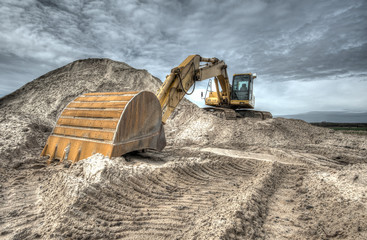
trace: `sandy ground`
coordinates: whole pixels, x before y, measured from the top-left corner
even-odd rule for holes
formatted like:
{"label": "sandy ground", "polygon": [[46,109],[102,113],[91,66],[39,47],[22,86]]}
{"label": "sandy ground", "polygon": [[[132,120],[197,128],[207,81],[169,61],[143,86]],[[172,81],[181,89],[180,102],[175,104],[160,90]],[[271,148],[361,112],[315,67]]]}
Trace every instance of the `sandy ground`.
{"label": "sandy ground", "polygon": [[265,239],[367,239],[367,136],[346,134],[310,125],[302,121],[278,118],[265,120],[247,119],[225,120],[204,111],[187,101],[183,101],[165,127],[168,146],[161,152],[133,153],[117,158],[110,159],[98,154],[72,165],[54,162],[47,167],[45,159],[38,156],[60,112],[67,103],[83,92],[100,91],[123,91],[137,89],[156,90],[161,83],[146,71],[133,69],[126,64],[104,59],[90,59],[75,62],[42,76],[0,100],[0,239]]}

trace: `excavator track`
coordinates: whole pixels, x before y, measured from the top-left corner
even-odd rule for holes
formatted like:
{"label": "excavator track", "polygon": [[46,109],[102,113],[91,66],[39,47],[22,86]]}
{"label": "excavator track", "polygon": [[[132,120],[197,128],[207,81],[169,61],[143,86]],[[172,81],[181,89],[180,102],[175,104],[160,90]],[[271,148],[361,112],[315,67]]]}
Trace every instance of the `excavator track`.
{"label": "excavator track", "polygon": [[227,120],[235,120],[239,118],[255,118],[265,120],[271,118],[272,118],[272,114],[269,112],[265,111],[261,111],[244,109],[239,109],[233,110],[235,109],[216,107],[204,107],[205,110],[211,112],[215,114],[221,116]]}
{"label": "excavator track", "polygon": [[69,160],[73,162],[86,158],[96,153],[100,153],[111,158],[123,155],[128,152],[145,149],[149,149],[162,150],[166,144],[162,120],[162,112],[160,104],[157,98],[153,93],[146,91],[139,92],[119,92],[87,93],[79,96],[67,105],[61,114],[42,152],[41,156],[49,156],[49,162],[55,159],[59,159],[60,161]]}
{"label": "excavator track", "polygon": [[242,117],[258,118],[264,120],[271,118],[273,118],[272,114],[271,113],[266,111],[262,111],[243,109],[236,109],[235,111]]}
{"label": "excavator track", "polygon": [[235,110],[227,108],[213,107],[204,107],[203,109],[209,112],[211,112],[216,115],[225,118],[227,120],[235,120],[237,119],[237,115],[235,111]]}

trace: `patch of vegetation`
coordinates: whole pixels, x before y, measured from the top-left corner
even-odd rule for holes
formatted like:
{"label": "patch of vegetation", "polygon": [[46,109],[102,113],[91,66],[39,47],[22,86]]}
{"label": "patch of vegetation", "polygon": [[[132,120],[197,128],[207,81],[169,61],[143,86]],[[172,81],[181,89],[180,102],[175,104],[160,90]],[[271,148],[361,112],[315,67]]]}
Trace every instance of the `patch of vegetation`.
{"label": "patch of vegetation", "polygon": [[350,134],[367,135],[367,123],[341,123],[323,122],[320,122],[316,123],[311,123],[311,124],[316,126],[323,127],[335,130],[336,131],[340,131],[343,133]]}
{"label": "patch of vegetation", "polygon": [[366,135],[367,137],[367,131],[340,131],[344,134],[349,134],[362,135]]}

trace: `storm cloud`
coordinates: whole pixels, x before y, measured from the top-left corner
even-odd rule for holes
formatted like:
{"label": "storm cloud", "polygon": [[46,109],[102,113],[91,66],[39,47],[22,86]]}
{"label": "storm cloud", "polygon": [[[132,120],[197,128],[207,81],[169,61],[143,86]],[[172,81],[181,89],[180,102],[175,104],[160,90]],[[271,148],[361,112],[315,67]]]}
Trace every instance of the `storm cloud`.
{"label": "storm cloud", "polygon": [[[226,61],[229,73],[256,72],[258,77],[255,89],[257,108],[271,111],[275,114],[289,114],[315,110],[332,110],[367,111],[367,10],[367,2],[362,0],[348,1],[288,1],[284,0],[252,1],[167,1],[163,0],[147,1],[131,1],[33,0],[16,1],[10,0],[3,0],[0,4],[1,23],[0,28],[0,96],[7,94],[29,81],[47,72],[77,59],[93,57],[102,57],[125,62],[134,67],[146,69],[162,80],[170,70],[191,54],[199,54],[205,57],[216,57]],[[190,99],[201,105],[200,91],[206,88],[207,81],[198,84],[196,92]]]}

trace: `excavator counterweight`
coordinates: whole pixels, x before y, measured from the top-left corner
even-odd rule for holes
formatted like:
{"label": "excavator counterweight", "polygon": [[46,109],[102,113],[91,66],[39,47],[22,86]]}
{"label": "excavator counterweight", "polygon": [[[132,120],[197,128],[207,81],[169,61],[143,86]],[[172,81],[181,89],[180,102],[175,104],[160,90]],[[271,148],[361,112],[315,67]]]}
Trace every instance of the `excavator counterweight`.
{"label": "excavator counterweight", "polygon": [[61,162],[65,160],[70,160],[74,162],[88,157],[96,153],[100,153],[111,158],[120,156],[128,152],[145,149],[154,149],[160,151],[165,147],[166,143],[163,125],[162,124],[162,112],[160,104],[155,94],[147,91],[139,92],[118,92],[96,93],[87,93],[78,97],[68,104],[61,114],[42,152],[42,156],[49,156],[49,162],[58,158]]}

